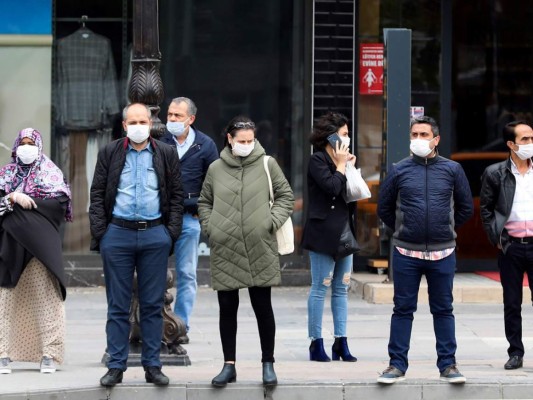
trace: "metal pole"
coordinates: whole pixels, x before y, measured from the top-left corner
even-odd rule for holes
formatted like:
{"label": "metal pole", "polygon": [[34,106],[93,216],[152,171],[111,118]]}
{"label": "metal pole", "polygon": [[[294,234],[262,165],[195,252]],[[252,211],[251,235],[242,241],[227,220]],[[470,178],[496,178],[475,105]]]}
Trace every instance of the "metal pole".
{"label": "metal pole", "polygon": [[[392,164],[397,162],[409,155],[408,137],[410,122],[411,90],[411,29],[384,29],[384,57],[385,61],[384,76],[384,108],[383,149],[380,181],[384,179]],[[380,230],[381,252],[389,255],[388,279],[392,282],[393,274],[391,236],[392,232],[382,224]]]}
{"label": "metal pole", "polygon": [[132,77],[129,85],[128,94],[130,102],[138,102],[143,103],[149,106],[152,112],[152,128],[151,133],[152,137],[158,138],[164,134],[165,128],[158,116],[160,109],[159,105],[161,104],[164,98],[164,94],[162,80],[159,72],[161,59],[161,54],[159,48],[158,0],[134,0],[133,13],[133,56],[131,61],[132,65]]}
{"label": "metal pole", "polygon": [[[157,138],[164,134],[165,128],[158,116],[161,104],[164,98],[163,85],[160,73],[161,54],[159,48],[158,0],[134,0],[133,9],[133,38],[132,77],[129,85],[128,94],[130,102],[137,102],[147,104],[152,112],[152,123],[151,136]],[[176,316],[173,312],[170,305],[174,298],[168,291],[173,285],[172,274],[167,270],[167,289],[164,299],[163,320],[163,333],[161,353],[161,362],[165,365],[191,365],[190,360],[186,350],[179,344],[179,337],[186,335],[186,326],[183,320]],[[137,292],[135,289],[130,314],[131,327],[130,338],[130,355],[128,365],[136,365],[140,356],[140,349],[138,344],[142,339],[139,323],[138,298]]]}

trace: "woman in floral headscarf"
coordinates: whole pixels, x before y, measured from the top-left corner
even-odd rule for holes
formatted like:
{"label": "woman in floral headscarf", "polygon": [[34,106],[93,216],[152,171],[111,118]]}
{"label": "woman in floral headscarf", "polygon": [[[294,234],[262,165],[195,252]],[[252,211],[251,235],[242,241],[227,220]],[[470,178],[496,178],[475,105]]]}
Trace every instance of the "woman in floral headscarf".
{"label": "woman in floral headscarf", "polygon": [[61,171],[42,151],[42,141],[40,133],[31,127],[19,132],[13,147],[12,162],[0,169],[0,374],[11,373],[10,361],[40,362],[41,373],[52,373],[63,360],[64,346],[64,301],[66,293],[59,228],[64,220],[72,221],[71,193]]}

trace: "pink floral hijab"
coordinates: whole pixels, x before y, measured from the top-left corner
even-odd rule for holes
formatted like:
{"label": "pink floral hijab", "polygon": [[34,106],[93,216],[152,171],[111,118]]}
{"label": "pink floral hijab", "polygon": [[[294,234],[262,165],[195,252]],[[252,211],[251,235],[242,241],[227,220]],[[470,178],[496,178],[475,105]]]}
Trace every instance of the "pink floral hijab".
{"label": "pink floral hijab", "polygon": [[[7,194],[15,191],[24,193],[32,197],[46,199],[57,198],[63,196],[67,196],[69,200],[67,206],[65,218],[68,221],[72,221],[72,214],[71,193],[69,185],[65,181],[62,171],[42,152],[42,141],[41,134],[36,130],[32,128],[27,128],[20,131],[16,139],[12,149],[12,162],[8,164],[0,169],[0,190],[2,190]],[[38,155],[36,160],[32,164],[26,165],[19,161],[16,156],[16,151],[21,142],[25,138],[30,138],[38,148]]]}

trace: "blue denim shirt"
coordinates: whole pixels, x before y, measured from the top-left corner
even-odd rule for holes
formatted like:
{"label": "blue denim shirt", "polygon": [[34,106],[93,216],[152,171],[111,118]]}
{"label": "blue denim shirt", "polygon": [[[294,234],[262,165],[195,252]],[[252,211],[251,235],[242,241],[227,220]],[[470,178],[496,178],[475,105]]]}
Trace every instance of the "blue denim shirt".
{"label": "blue denim shirt", "polygon": [[153,166],[153,151],[150,144],[141,151],[137,151],[129,144],[126,156],[126,161],[120,177],[116,201],[113,211],[113,216],[118,218],[135,221],[144,220],[153,220],[161,217],[160,204],[159,184],[157,174]]}

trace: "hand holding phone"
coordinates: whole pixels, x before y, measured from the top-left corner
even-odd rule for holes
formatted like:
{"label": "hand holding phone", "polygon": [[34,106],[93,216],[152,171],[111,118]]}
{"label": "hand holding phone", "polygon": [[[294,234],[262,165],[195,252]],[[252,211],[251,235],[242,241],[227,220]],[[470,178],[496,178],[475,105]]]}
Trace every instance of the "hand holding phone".
{"label": "hand holding phone", "polygon": [[337,132],[333,134],[328,136],[327,139],[329,143],[335,151],[336,149],[337,151],[337,146],[336,144],[338,141],[339,145],[339,149],[342,142],[342,141]]}

